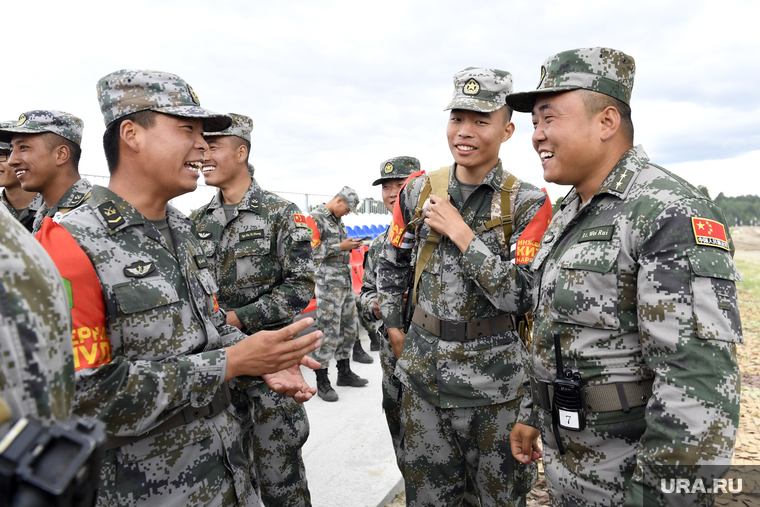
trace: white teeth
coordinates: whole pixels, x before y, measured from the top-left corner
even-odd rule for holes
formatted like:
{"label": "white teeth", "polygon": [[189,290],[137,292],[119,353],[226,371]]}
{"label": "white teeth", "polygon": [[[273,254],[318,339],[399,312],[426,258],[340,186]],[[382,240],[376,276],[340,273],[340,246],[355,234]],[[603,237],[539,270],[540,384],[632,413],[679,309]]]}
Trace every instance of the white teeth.
{"label": "white teeth", "polygon": [[462,145],[463,146],[456,146],[459,150],[464,151],[471,151],[475,149],[475,148],[470,146],[466,146]]}
{"label": "white teeth", "polygon": [[215,166],[205,165],[202,168],[202,172],[205,173],[211,172],[211,171],[215,170]]}
{"label": "white teeth", "polygon": [[553,157],[555,153],[551,152],[546,152],[546,151],[540,153],[540,158],[543,160],[545,160]]}
{"label": "white teeth", "polygon": [[19,170],[15,172],[16,176],[18,176],[24,174],[28,172],[27,170]]}
{"label": "white teeth", "polygon": [[197,172],[201,171],[202,167],[202,162],[198,161],[194,161],[196,162],[189,162],[185,164],[188,168],[196,172]]}

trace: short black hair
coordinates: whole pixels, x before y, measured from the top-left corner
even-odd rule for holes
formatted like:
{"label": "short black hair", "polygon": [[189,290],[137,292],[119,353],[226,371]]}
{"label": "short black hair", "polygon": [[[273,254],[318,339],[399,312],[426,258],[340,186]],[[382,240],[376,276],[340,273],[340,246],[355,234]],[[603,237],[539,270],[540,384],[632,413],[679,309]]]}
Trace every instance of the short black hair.
{"label": "short black hair", "polygon": [[120,129],[121,124],[126,120],[130,120],[146,129],[154,127],[156,122],[155,117],[156,113],[151,110],[143,110],[122,117],[115,120],[107,126],[103,136],[103,145],[108,167],[109,173],[113,174],[118,163],[119,153]]}
{"label": "short black hair", "polygon": [[68,148],[70,155],[70,159],[76,171],[78,172],[78,167],[81,156],[81,147],[75,143],[57,134],[49,132],[45,132],[45,142],[48,148],[52,150],[59,146],[63,145]]}
{"label": "short black hair", "polygon": [[629,105],[622,101],[613,97],[599,92],[582,89],[582,96],[587,114],[589,118],[608,107],[614,107],[620,115],[621,119],[621,130],[631,144],[633,144],[634,134],[634,128],[631,117],[631,109]]}

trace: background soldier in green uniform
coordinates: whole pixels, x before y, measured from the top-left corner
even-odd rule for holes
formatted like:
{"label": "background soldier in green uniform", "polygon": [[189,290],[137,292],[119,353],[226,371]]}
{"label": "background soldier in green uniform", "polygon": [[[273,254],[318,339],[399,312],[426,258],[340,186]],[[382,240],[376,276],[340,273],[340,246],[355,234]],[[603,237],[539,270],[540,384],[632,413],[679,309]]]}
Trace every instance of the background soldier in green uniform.
{"label": "background soldier in green uniform", "polygon": [[[388,235],[388,229],[374,239],[365,256],[365,269],[362,288],[358,299],[360,314],[367,322],[378,322],[380,326],[378,332],[380,337],[379,346],[381,365],[383,373],[382,384],[382,404],[391,436],[398,466],[403,475],[403,433],[400,414],[401,390],[401,383],[394,374],[397,360],[393,352],[380,312],[377,297],[376,273],[380,253]],[[382,185],[382,199],[386,208],[391,211],[407,178],[414,173],[420,171],[420,162],[414,157],[401,156],[384,161],[380,166],[380,177],[373,182],[373,186]]]}
{"label": "background soldier in green uniform", "polygon": [[[37,211],[43,204],[42,196],[36,192],[28,192],[22,188],[17,178],[13,169],[7,162],[10,157],[11,147],[9,143],[4,143],[0,142],[0,187],[4,187],[0,195],[0,202],[6,207],[13,217],[17,219],[27,230],[31,232],[33,227],[34,217]],[[0,128],[9,124],[0,124]]]}
{"label": "background soldier in green uniform", "polygon": [[[220,188],[211,202],[190,214],[208,261],[210,270],[219,287],[218,303],[226,312],[226,322],[249,334],[257,330],[278,328],[288,324],[308,305],[314,294],[314,265],[306,221],[296,205],[262,189],[252,176],[253,168],[248,162],[253,121],[246,116],[231,113],[232,123],[225,131],[203,134],[210,147],[202,167],[206,184]],[[263,503],[268,506],[309,506],[310,498],[301,451],[309,433],[308,418],[303,406],[292,399],[273,391],[262,381],[247,390],[253,401],[250,410],[253,426],[246,431],[253,449],[252,475],[258,478]]]}
{"label": "background soldier in green uniform", "polygon": [[[106,423],[108,436],[99,505],[261,505],[252,487],[239,419],[249,419],[249,413],[239,414],[230,399],[246,398],[247,376],[261,376],[277,391],[305,401],[316,392],[303,381],[298,364],[320,366],[303,355],[317,347],[319,332],[291,341],[291,337],[306,326],[302,323],[245,337],[237,328],[227,325],[214,295],[218,290],[190,221],[167,202],[172,198],[195,189],[208,145],[201,134],[228,128],[231,118],[202,109],[193,88],[176,75],[156,71],[122,70],[103,77],[97,84],[98,97],[106,125],[104,146],[111,176],[108,188],[94,187],[90,198],[74,210],[62,216],[48,239],[48,250],[54,258],[65,250],[71,260],[56,265],[71,272],[73,339],[78,363],[75,414],[95,415]],[[85,305],[76,300],[90,292]]]}
{"label": "background soldier in green uniform", "polygon": [[[514,461],[507,440],[525,392],[527,352],[518,332],[520,317],[530,309],[532,280],[527,257],[516,257],[518,243],[526,241],[526,230],[547,199],[543,191],[525,182],[515,190],[518,180],[502,167],[499,151],[515,130],[505,100],[512,87],[512,75],[501,70],[469,68],[454,75],[454,92],[447,130],[448,141],[455,163],[437,172],[410,180],[399,196],[394,213],[394,223],[380,256],[377,280],[380,308],[397,361],[395,373],[403,384],[401,409],[404,434],[404,473],[408,505],[455,505],[465,494],[465,475],[472,474],[482,506],[520,504],[535,480],[535,469]],[[417,304],[409,333],[405,337],[402,326],[403,295],[416,271],[419,277],[414,298]],[[429,192],[429,202],[419,196],[435,182],[439,190]],[[514,226],[508,241],[503,226],[506,222]],[[537,225],[538,238],[546,226],[546,222]],[[427,250],[428,261],[421,260]]]}
{"label": "background soldier in green uniform", "polygon": [[61,209],[71,209],[81,204],[86,198],[92,186],[87,180],[80,177],[78,167],[81,154],[81,143],[83,127],[82,120],[68,113],[52,110],[36,110],[22,113],[16,123],[0,127],[0,142],[10,142],[13,150],[7,163],[13,168],[24,190],[41,193],[45,203],[35,214],[32,231],[35,235],[40,229],[45,217],[53,217]]}
{"label": "background soldier in green uniform", "polygon": [[[735,343],[743,343],[735,283],[741,280],[732,259],[732,246],[721,210],[693,186],[650,161],[642,146],[634,146],[629,106],[636,64],[630,56],[610,48],[585,48],[554,54],[543,63],[538,90],[508,96],[507,103],[516,110],[533,113],[533,144],[540,157],[546,181],[572,186],[545,235],[531,267],[535,274],[535,332],[532,351],[534,414],[524,410],[512,434],[514,455],[526,463],[537,457],[536,440],[541,430],[547,483],[554,505],[652,506],[657,505],[713,505],[709,494],[701,493],[690,499],[662,492],[660,480],[667,477],[691,479],[723,476],[730,466],[739,417],[739,379]],[[570,408],[566,398],[552,398],[559,352],[565,369],[579,374],[586,403]]]}
{"label": "background soldier in green uniform", "polygon": [[326,401],[338,401],[338,395],[332,387],[328,377],[328,367],[330,359],[335,358],[337,362],[338,375],[337,386],[360,387],[367,384],[367,380],[361,378],[350,370],[349,355],[358,337],[357,312],[351,278],[350,251],[362,245],[360,240],[349,238],[341,217],[355,211],[360,199],[354,190],[346,186],[332,199],[311,211],[311,217],[318,229],[320,237],[319,244],[312,244],[314,257],[317,264],[316,281],[317,319],[318,327],[324,334],[322,346],[309,355],[321,363],[322,368],[316,371],[318,395]]}

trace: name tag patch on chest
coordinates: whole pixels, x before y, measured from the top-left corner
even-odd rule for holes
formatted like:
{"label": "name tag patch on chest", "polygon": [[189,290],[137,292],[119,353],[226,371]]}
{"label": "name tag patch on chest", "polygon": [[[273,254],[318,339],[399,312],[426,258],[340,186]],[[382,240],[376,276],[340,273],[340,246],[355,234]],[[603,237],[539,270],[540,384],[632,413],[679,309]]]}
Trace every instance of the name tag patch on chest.
{"label": "name tag patch on chest", "polygon": [[264,233],[263,229],[254,229],[254,230],[242,232],[239,235],[239,240],[240,242],[249,240],[262,238],[264,237]]}
{"label": "name tag patch on chest", "polygon": [[714,220],[694,217],[691,219],[697,245],[718,247],[730,252],[730,250],[724,225]]}
{"label": "name tag patch on chest", "polygon": [[205,240],[212,239],[213,235],[212,232],[203,230],[204,231],[198,231],[197,234],[197,238]]}
{"label": "name tag patch on chest", "polygon": [[607,226],[603,226],[592,228],[587,229],[583,229],[581,236],[578,240],[578,243],[592,241],[609,241],[612,239],[615,225],[609,225]]}

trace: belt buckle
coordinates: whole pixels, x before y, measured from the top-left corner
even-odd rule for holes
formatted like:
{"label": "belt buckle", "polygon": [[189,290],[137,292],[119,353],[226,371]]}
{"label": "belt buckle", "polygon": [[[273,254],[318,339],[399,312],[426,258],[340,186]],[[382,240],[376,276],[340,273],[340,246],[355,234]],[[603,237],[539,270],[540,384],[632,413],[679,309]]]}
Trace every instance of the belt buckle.
{"label": "belt buckle", "polygon": [[463,342],[467,340],[467,330],[466,323],[441,320],[441,334],[440,338],[445,341],[452,341]]}

